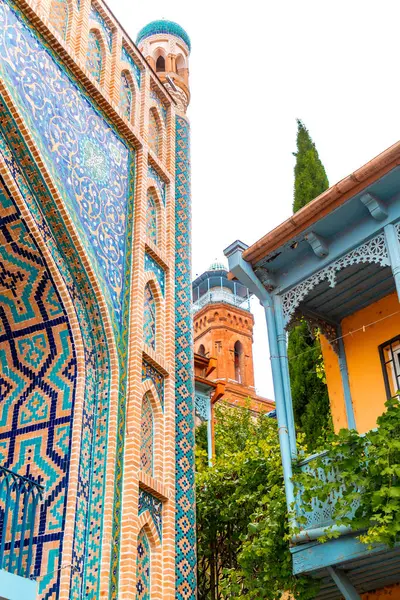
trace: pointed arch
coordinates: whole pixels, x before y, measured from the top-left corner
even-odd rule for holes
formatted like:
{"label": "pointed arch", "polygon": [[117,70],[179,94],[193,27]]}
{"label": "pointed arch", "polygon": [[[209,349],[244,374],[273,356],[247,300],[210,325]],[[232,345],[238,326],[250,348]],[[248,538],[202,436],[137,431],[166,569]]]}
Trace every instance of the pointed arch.
{"label": "pointed arch", "polygon": [[185,59],[182,54],[178,54],[176,58],[176,71],[178,75],[183,76],[184,72],[184,69],[186,69],[186,63]]}
{"label": "pointed arch", "polygon": [[[164,458],[163,457],[164,422],[162,405],[155,386],[151,380],[146,380],[142,386],[141,434],[141,446],[140,467],[142,471],[148,475],[157,479],[162,479]],[[148,438],[145,433],[149,434],[148,426],[150,422],[148,418],[148,409],[151,408],[153,431],[152,433],[153,437],[152,441],[153,447],[152,469],[145,469],[142,467],[148,465],[146,459],[149,455],[150,443]],[[143,454],[143,463],[142,460],[142,452],[147,454]],[[146,438],[148,443],[146,444]]]}
{"label": "pointed arch", "polygon": [[[146,509],[139,517],[139,529],[137,541],[136,591],[136,596],[135,600],[162,600],[162,588],[160,584],[162,573],[162,551],[161,540],[156,528],[150,512]],[[148,576],[150,581],[148,587],[140,586],[141,576],[143,572],[144,561],[140,555],[139,548],[139,544],[144,540],[147,545],[150,554],[149,569]],[[145,589],[148,596],[142,595]]]}
{"label": "pointed arch", "polygon": [[234,345],[234,360],[235,380],[239,383],[244,383],[243,370],[243,346],[241,342],[237,340]]}
{"label": "pointed arch", "polygon": [[154,187],[149,187],[147,191],[146,219],[146,234],[149,239],[156,245],[158,245],[160,241],[160,223],[159,206],[157,201]]}
{"label": "pointed arch", "polygon": [[164,300],[163,295],[155,274],[151,271],[145,272],[143,324],[143,337],[145,346],[154,352],[162,355],[164,344],[165,319]]}
{"label": "pointed arch", "polygon": [[86,68],[95,80],[102,84],[105,56],[105,48],[104,41],[100,32],[98,29],[93,28],[89,31],[86,58]]}
{"label": "pointed arch", "polygon": [[165,127],[157,106],[153,105],[149,111],[149,133],[148,135],[149,147],[160,160],[163,160],[164,156],[164,131]]}
{"label": "pointed arch", "polygon": [[54,28],[64,40],[66,40],[68,28],[69,21],[72,15],[72,8],[70,4],[70,0],[51,0],[50,10],[49,15],[49,20],[51,24]]}
{"label": "pointed arch", "polygon": [[125,69],[121,72],[120,85],[120,90],[119,107],[121,112],[128,121],[133,122],[134,118],[136,99],[136,89],[133,78],[130,71]]}

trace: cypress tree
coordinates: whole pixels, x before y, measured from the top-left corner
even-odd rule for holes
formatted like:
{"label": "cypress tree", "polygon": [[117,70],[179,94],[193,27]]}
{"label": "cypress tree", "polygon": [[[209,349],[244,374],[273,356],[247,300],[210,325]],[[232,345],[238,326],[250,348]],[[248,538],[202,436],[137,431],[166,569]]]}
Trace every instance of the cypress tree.
{"label": "cypress tree", "polygon": [[[310,451],[314,451],[322,440],[325,434],[331,427],[331,418],[329,402],[323,367],[321,350],[317,331],[310,331],[308,325],[304,320],[289,333],[288,352],[294,415],[297,430],[305,433],[306,443]],[[319,158],[318,153],[308,131],[302,122],[298,120],[296,161],[294,172],[295,176],[293,211],[295,213],[329,187],[328,179],[324,168]]]}

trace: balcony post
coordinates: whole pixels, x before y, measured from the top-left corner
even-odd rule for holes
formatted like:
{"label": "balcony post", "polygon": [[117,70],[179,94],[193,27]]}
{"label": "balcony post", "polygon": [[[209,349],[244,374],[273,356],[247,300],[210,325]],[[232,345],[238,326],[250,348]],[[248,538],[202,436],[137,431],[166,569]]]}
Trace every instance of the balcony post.
{"label": "balcony post", "polygon": [[290,447],[291,451],[291,455],[293,459],[297,459],[297,450],[296,437],[293,408],[288,360],[287,347],[287,333],[285,328],[284,321],[281,298],[278,296],[274,296],[275,316],[276,320],[277,338],[280,364],[284,394]]}
{"label": "balcony post", "polygon": [[347,425],[348,429],[352,429],[356,430],[356,425],[354,412],[351,395],[347,363],[344,344],[342,336],[342,328],[338,324],[337,329],[339,352],[339,364],[343,388],[345,402],[345,406],[347,421]]}
{"label": "balcony post", "polygon": [[345,573],[338,570],[333,567],[328,567],[327,569],[330,575],[338,588],[343,595],[346,600],[361,600],[361,597],[356,590],[353,585],[350,581]]}
{"label": "balcony post", "polygon": [[400,242],[399,238],[400,232],[400,228],[398,233],[394,224],[390,223],[384,227],[385,240],[388,253],[389,257],[390,264],[395,281],[398,297],[400,302]]}

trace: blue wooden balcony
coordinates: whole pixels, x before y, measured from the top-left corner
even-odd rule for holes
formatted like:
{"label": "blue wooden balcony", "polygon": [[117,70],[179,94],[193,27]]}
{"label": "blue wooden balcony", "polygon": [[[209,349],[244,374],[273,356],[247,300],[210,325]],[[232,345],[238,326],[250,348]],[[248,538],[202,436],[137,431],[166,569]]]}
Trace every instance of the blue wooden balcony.
{"label": "blue wooden balcony", "polygon": [[0,466],[0,596],[8,599],[29,600],[36,597],[36,585],[33,578],[34,542],[38,524],[39,505],[43,497],[43,487],[28,477],[24,477],[5,468]]}
{"label": "blue wooden balcony", "polygon": [[[362,593],[400,582],[400,549],[377,546],[370,548],[360,542],[352,528],[336,525],[334,515],[335,497],[323,503],[313,498],[305,511],[293,485],[293,469],[299,460],[293,411],[287,347],[287,331],[300,319],[322,335],[335,378],[334,387],[328,386],[331,408],[337,408],[335,429],[346,428],[364,432],[374,427],[387,399],[399,388],[400,376],[394,361],[390,362],[392,373],[380,356],[382,349],[394,339],[400,344],[400,147],[400,142],[326,192],[250,247],[238,241],[225,250],[231,273],[257,297],[264,308],[268,331],[269,355],[272,371],[288,513],[295,507],[294,523],[299,516],[305,517],[305,523],[291,540],[294,574],[307,574],[322,581],[318,598],[326,600],[358,600]],[[320,543],[324,528],[334,526],[339,537]],[[313,457],[300,461],[300,469],[313,469]],[[359,324],[354,327],[360,337],[352,344],[353,331],[350,324],[359,318]]]}

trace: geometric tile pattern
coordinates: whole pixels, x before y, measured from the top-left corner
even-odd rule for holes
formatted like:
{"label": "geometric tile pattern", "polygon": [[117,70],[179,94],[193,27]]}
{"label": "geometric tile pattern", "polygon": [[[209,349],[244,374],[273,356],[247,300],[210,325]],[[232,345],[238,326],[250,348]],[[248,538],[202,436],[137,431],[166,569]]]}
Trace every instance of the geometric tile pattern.
{"label": "geometric tile pattern", "polygon": [[152,381],[157,391],[159,400],[163,409],[164,405],[164,376],[151,365],[147,361],[143,361],[142,368],[142,380],[143,382],[148,379]]}
{"label": "geometric tile pattern", "polygon": [[120,98],[120,102],[119,106],[120,110],[125,117],[129,120],[131,116],[132,106],[132,92],[131,85],[125,71],[121,75]]}
{"label": "geometric tile pattern", "polygon": [[[45,501],[39,504],[40,520],[38,534],[34,539],[34,558],[32,574],[40,575],[42,559],[51,550],[56,550],[60,562],[66,509],[71,434],[73,418],[77,364],[72,335],[67,315],[49,270],[37,245],[4,183],[0,182],[0,426],[1,464],[7,468],[42,483],[46,490]],[[40,587],[42,598],[54,596],[58,577],[50,577],[49,585],[42,581]]]}
{"label": "geometric tile pattern", "polygon": [[153,257],[146,253],[145,252],[145,257],[144,262],[145,272],[153,272],[155,275],[158,283],[159,283],[162,294],[164,297],[165,291],[165,272],[163,268],[155,261]]}
{"label": "geometric tile pattern", "polygon": [[153,194],[148,190],[147,197],[147,201],[146,224],[146,228],[147,236],[151,239],[154,244],[157,244],[157,208],[154,199]]}
{"label": "geometric tile pattern", "polygon": [[149,146],[156,156],[159,156],[160,152],[161,138],[160,131],[160,127],[157,120],[156,116],[155,109],[150,109],[149,116],[149,131],[148,140]]}
{"label": "geometric tile pattern", "polygon": [[136,594],[136,600],[151,600],[151,552],[148,538],[144,529],[142,529],[138,536],[137,549]]}
{"label": "geometric tile pattern", "polygon": [[141,85],[141,72],[139,67],[124,47],[122,47],[121,58],[121,60],[127,63],[131,66],[133,74],[136,79],[139,89]]}
{"label": "geometric tile pattern", "polygon": [[196,554],[195,509],[194,452],[194,408],[193,345],[191,303],[191,262],[190,247],[191,225],[190,190],[190,156],[189,123],[183,118],[177,115],[176,120],[175,221],[176,243],[175,282],[175,341],[176,347],[175,380],[176,396],[175,400],[176,422],[176,592],[176,600],[193,600],[197,597],[196,590]]}
{"label": "geometric tile pattern", "polygon": [[90,15],[90,19],[94,20],[100,27],[105,36],[110,52],[112,45],[112,33],[111,29],[96,9],[92,5]]}
{"label": "geometric tile pattern", "polygon": [[164,121],[165,127],[167,124],[167,108],[164,103],[160,97],[154,89],[153,88],[150,92],[150,96],[156,103],[162,115]]}
{"label": "geometric tile pattern", "polygon": [[142,401],[141,420],[140,458],[140,469],[145,473],[153,477],[154,465],[154,418],[149,393],[145,393]]}
{"label": "geometric tile pattern", "polygon": [[68,0],[52,0],[51,5],[50,11],[49,20],[52,26],[53,26],[63,39],[65,40],[68,23]]}
{"label": "geometric tile pattern", "polygon": [[[124,290],[124,275],[126,260],[126,238],[129,225],[127,214],[132,192],[130,183],[131,163],[134,155],[94,107],[76,82],[57,61],[50,51],[4,1],[0,0],[0,72],[39,149],[44,162],[58,188],[98,277],[105,296],[113,308],[115,320],[120,323]],[[46,77],[40,76],[45,71]]]}
{"label": "geometric tile pattern", "polygon": [[162,535],[162,502],[156,498],[151,494],[139,488],[139,496],[138,511],[139,517],[144,511],[148,510],[152,517],[155,526],[161,541]]}
{"label": "geometric tile pattern", "polygon": [[149,165],[148,168],[148,178],[150,178],[154,180],[159,191],[161,197],[165,207],[166,199],[166,185],[159,175],[151,165]]}
{"label": "geometric tile pattern", "polygon": [[154,350],[155,350],[156,346],[156,302],[152,291],[149,283],[147,283],[144,292],[145,296],[144,301],[144,313],[143,317],[144,325],[144,342]]}
{"label": "geometric tile pattern", "polygon": [[88,44],[86,58],[86,67],[87,69],[96,81],[100,82],[101,77],[102,65],[102,50],[98,35],[95,30],[90,30],[88,38]]}

